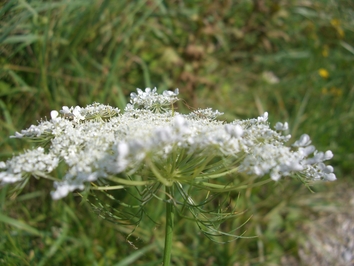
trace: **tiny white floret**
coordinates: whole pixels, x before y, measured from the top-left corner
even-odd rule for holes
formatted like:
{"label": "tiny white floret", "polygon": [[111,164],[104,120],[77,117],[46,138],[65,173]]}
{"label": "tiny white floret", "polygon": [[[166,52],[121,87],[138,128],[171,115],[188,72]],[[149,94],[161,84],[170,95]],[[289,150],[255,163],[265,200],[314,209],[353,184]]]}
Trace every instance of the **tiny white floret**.
{"label": "tiny white floret", "polygon": [[59,115],[58,111],[54,110],[53,111],[52,110],[50,114],[52,119],[55,120],[58,116]]}

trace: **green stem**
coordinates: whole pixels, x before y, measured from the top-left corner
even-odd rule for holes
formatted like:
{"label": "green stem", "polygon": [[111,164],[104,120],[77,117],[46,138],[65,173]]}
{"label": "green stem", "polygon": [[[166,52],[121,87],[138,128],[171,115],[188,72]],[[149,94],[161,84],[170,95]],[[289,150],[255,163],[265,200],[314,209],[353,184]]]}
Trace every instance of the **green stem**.
{"label": "green stem", "polygon": [[163,265],[165,266],[169,266],[171,261],[172,238],[173,237],[174,217],[173,207],[172,196],[172,187],[166,186],[165,185],[166,197],[166,216],[165,237],[165,244],[164,248]]}

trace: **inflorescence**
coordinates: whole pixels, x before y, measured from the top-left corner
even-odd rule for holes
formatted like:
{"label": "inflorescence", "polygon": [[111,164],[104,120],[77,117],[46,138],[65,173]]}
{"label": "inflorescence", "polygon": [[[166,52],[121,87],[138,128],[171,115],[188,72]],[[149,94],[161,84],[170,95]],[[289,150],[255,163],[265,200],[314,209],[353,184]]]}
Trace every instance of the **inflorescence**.
{"label": "inflorescence", "polygon": [[[138,89],[137,94],[132,92],[130,102],[123,112],[111,106],[95,103],[86,107],[63,107],[61,111],[52,111],[50,119],[31,126],[27,129],[15,134],[14,138],[25,138],[50,143],[47,147],[33,148],[4,162],[0,162],[0,184],[20,182],[31,176],[54,179],[54,189],[51,194],[54,199],[61,199],[76,190],[82,190],[99,180],[116,178],[123,186],[158,183],[167,186],[184,183],[205,186],[215,187],[217,178],[227,175],[237,179],[240,174],[246,174],[252,177],[268,176],[276,181],[285,176],[294,176],[306,180],[336,180],[332,165],[326,165],[324,161],[332,159],[332,151],[318,152],[311,143],[310,137],[305,134],[291,146],[284,145],[290,140],[290,135],[283,135],[288,129],[288,124],[278,122],[272,130],[268,122],[268,112],[255,119],[238,120],[228,123],[216,119],[221,113],[208,108],[196,110],[188,114],[182,114],[174,111],[173,105],[178,101],[178,91],[164,91],[161,95],[154,89],[148,88],[144,91]],[[55,169],[60,166],[65,168],[65,176],[54,177]],[[229,184],[222,184],[219,188],[231,186]]]}

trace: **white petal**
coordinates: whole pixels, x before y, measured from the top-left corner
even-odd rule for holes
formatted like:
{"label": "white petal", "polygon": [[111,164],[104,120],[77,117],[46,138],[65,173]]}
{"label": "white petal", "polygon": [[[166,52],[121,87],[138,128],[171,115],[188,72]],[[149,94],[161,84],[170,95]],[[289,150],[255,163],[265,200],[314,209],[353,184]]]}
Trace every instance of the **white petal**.
{"label": "white petal", "polygon": [[325,152],[323,160],[329,160],[333,158],[333,154],[331,150],[329,150]]}
{"label": "white petal", "polygon": [[58,117],[59,113],[55,110],[53,110],[53,112],[52,110],[50,114],[52,119],[54,120]]}
{"label": "white petal", "polygon": [[311,143],[310,137],[306,134],[303,134],[300,138],[300,139],[296,141],[293,145],[293,146],[298,147],[304,147],[310,145]]}

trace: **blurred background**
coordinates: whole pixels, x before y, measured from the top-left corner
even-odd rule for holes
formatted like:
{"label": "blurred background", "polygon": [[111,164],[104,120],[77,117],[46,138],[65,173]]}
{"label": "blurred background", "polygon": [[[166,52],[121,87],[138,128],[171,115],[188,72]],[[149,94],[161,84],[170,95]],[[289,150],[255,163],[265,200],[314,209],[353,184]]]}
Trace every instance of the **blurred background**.
{"label": "blurred background", "polygon": [[[33,144],[8,138],[13,134],[48,116],[51,110],[59,110],[63,106],[82,106],[97,102],[123,108],[136,88],[157,87],[158,91],[179,88],[181,101],[178,112],[186,112],[191,108],[211,107],[225,113],[222,118],[227,121],[255,117],[268,110],[272,126],[278,121],[289,123],[293,141],[304,133],[309,134],[316,148],[321,151],[332,150],[335,156],[332,161],[338,181],[331,183],[314,184],[311,191],[297,182],[286,180],[230,196],[245,214],[225,224],[225,228],[236,228],[249,221],[239,229],[243,237],[233,242],[221,244],[212,242],[198,232],[195,224],[181,219],[177,222],[173,265],[354,265],[354,226],[352,226],[354,157],[354,2],[350,0],[227,0],[223,1],[153,0],[120,1],[98,0],[9,0],[0,2],[0,162]],[[163,210],[155,209],[151,216],[156,223],[148,222],[140,225],[127,240],[132,229],[103,220],[75,195],[55,203],[48,195],[52,185],[33,179],[19,196],[11,196],[10,187],[0,189],[0,262],[6,265],[160,265],[163,243]]]}

